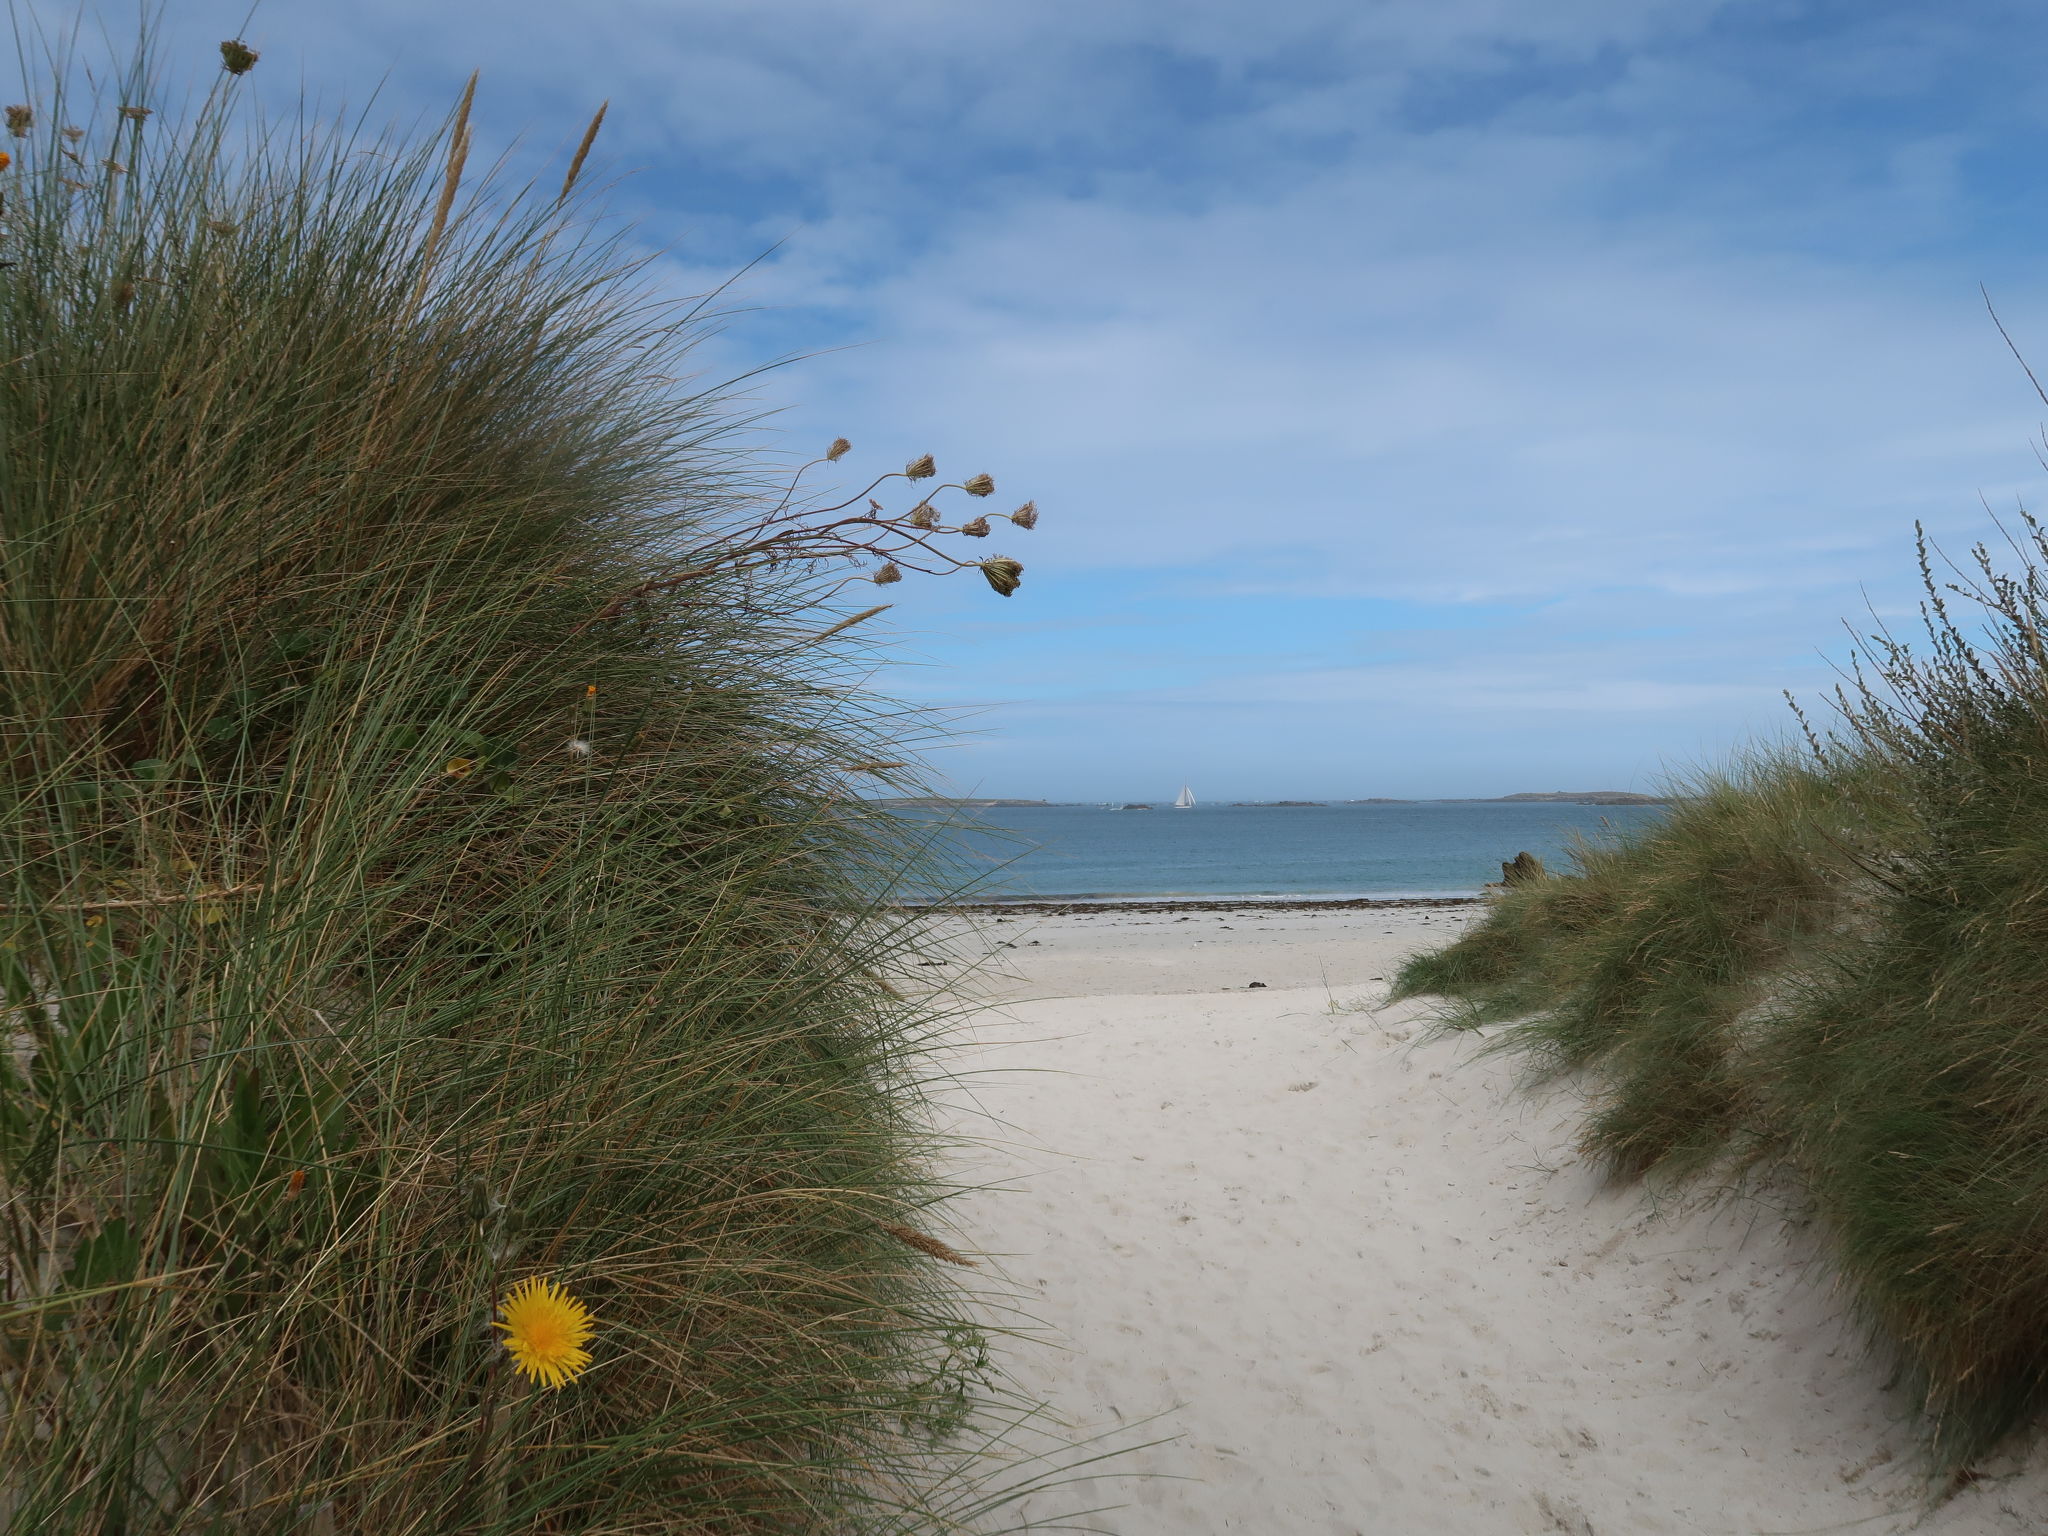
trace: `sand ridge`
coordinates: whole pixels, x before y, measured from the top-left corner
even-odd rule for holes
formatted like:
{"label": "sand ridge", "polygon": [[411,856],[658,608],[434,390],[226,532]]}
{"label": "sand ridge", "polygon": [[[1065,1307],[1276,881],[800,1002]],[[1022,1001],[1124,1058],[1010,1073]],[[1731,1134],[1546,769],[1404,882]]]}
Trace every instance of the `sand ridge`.
{"label": "sand ridge", "polygon": [[991,1187],[954,1205],[952,1238],[996,1264],[1043,1327],[1040,1344],[1008,1346],[1014,1375],[1079,1430],[1178,1439],[1131,1456],[1123,1468],[1157,1475],[1034,1499],[1027,1516],[1119,1504],[1072,1526],[1129,1536],[1237,1532],[1308,1536],[1891,1532],[1974,1536],[2048,1529],[2048,1474],[2001,1464],[1931,1512],[1914,1468],[1915,1437],[1839,1305],[1798,1221],[1755,1208],[1654,1208],[1639,1190],[1606,1188],[1571,1150],[1575,1091],[1519,1092],[1511,1064],[1478,1055],[1476,1038],[1427,1039],[1422,1006],[1383,1003],[1400,956],[1451,937],[1475,909],[1258,914],[1243,920],[1108,913],[991,923],[957,936],[956,955],[990,1004],[967,1027],[944,1117],[966,1135],[997,1139],[960,1169]]}

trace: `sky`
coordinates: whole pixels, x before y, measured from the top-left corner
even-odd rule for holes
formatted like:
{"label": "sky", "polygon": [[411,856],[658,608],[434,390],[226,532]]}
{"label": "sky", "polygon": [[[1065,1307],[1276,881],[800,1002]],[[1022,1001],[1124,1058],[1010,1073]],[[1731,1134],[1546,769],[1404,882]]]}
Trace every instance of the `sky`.
{"label": "sky", "polygon": [[[973,579],[896,585],[875,687],[942,713],[955,737],[931,761],[960,792],[1060,800],[1164,799],[1186,781],[1205,799],[1469,796],[1556,789],[1647,789],[1791,726],[1783,695],[1823,696],[1858,632],[1915,610],[1914,523],[1958,555],[2043,499],[2043,405],[1991,319],[1986,294],[2027,360],[2048,365],[2048,20],[2011,0],[1007,0],[351,0],[178,0],[162,40],[206,77],[217,40],[241,34],[263,55],[251,88],[433,123],[477,69],[476,151],[554,175],[600,100],[611,104],[591,168],[677,294],[725,283],[735,313],[697,355],[710,381],[791,359],[750,381],[765,452],[810,452],[843,433],[850,479],[933,452],[944,478],[993,473],[1000,507],[1032,497],[1043,521],[980,546],[1026,563],[1023,589],[1004,600]],[[67,16],[70,3],[17,0],[17,16]],[[125,37],[133,6],[97,10]]]}

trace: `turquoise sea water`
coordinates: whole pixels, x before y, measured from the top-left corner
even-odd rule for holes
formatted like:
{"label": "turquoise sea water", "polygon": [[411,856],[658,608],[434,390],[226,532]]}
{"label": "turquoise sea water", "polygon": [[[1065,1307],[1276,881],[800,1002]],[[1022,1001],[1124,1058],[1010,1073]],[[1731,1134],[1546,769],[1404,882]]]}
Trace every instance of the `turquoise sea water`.
{"label": "turquoise sea water", "polygon": [[1599,807],[1562,804],[1419,802],[1406,804],[1281,807],[1199,806],[1189,810],[1120,811],[1078,806],[995,808],[968,813],[990,830],[955,831],[965,867],[982,883],[974,899],[1111,898],[1126,896],[1360,896],[1469,895],[1500,876],[1500,864],[1525,849],[1555,868],[1563,868],[1567,843],[1574,834],[1595,839],[1654,821],[1662,807]]}

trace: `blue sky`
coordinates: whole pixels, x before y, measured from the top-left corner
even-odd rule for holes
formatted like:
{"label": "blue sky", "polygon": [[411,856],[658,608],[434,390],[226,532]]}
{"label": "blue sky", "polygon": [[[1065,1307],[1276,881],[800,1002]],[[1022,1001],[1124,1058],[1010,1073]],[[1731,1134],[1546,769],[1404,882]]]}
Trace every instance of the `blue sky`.
{"label": "blue sky", "polygon": [[1958,553],[2042,489],[2042,407],[1985,314],[1981,283],[2029,360],[2048,364],[2048,19],[2017,0],[1546,0],[584,0],[573,7],[525,0],[269,0],[245,26],[246,3],[178,0],[166,41],[195,57],[240,31],[264,54],[252,83],[282,102],[307,92],[434,119],[479,68],[478,150],[557,164],[601,98],[612,103],[596,164],[677,292],[700,290],[774,246],[738,287],[748,312],[700,354],[713,375],[810,352],[755,386],[785,449],[851,437],[856,472],[933,451],[949,478],[984,470],[1043,509],[1039,530],[990,541],[1028,565],[1024,591],[1007,602],[968,582],[904,582],[889,618],[901,642],[877,685],[952,713],[965,734],[936,760],[962,789],[1060,799],[1161,798],[1186,778],[1207,798],[1477,795],[1550,788],[1636,788],[1789,723],[1781,690],[1813,696],[1848,649],[1843,623],[1912,610],[1914,520]]}

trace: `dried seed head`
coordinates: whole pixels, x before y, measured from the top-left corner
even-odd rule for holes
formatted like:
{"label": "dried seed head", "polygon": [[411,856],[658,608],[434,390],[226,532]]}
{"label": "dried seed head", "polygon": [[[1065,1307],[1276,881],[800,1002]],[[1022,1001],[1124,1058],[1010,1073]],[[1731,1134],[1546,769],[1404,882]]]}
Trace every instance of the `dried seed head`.
{"label": "dried seed head", "polygon": [[113,302],[118,310],[126,311],[132,303],[136,291],[133,283],[123,282],[116,285],[112,293]]}
{"label": "dried seed head", "polygon": [[976,475],[964,482],[963,488],[970,496],[984,497],[991,495],[996,487],[991,475],[983,473]]}
{"label": "dried seed head", "polygon": [[116,175],[125,173],[127,167],[112,159],[106,159],[102,163],[109,172]]}
{"label": "dried seed head", "polygon": [[932,455],[926,454],[908,464],[904,473],[907,478],[914,480],[933,477],[936,473],[935,463]]}
{"label": "dried seed head", "polygon": [[907,1246],[948,1263],[965,1267],[979,1267],[976,1262],[965,1257],[943,1242],[920,1231],[896,1223],[878,1223],[881,1230]]}
{"label": "dried seed head", "polygon": [[994,557],[979,563],[981,571],[991,588],[999,595],[1007,597],[1013,594],[1018,588],[1024,568],[1021,563],[1007,557]]}
{"label": "dried seed head", "polygon": [[261,57],[258,53],[248,48],[243,41],[236,39],[221,42],[219,46],[225,70],[232,75],[239,76],[248,72]]}
{"label": "dried seed head", "polygon": [[122,117],[130,120],[139,122],[144,120],[152,114],[153,109],[138,106],[124,105],[119,109]]}
{"label": "dried seed head", "polygon": [[839,437],[834,439],[824,456],[827,462],[835,462],[849,452],[852,446],[848,440],[843,437]]}
{"label": "dried seed head", "polygon": [[63,137],[75,145],[85,137],[85,130],[75,126],[68,126],[62,130]]}
{"label": "dried seed head", "polygon": [[1027,501],[1008,516],[1015,527],[1029,530],[1035,526],[1038,516],[1035,501]]}
{"label": "dried seed head", "polygon": [[16,138],[26,138],[33,124],[33,109],[27,105],[10,105],[5,108],[5,118],[7,130]]}
{"label": "dried seed head", "polygon": [[907,521],[910,526],[922,530],[929,530],[937,526],[937,515],[935,509],[928,503],[920,503],[908,516]]}
{"label": "dried seed head", "polygon": [[983,515],[961,525],[958,531],[962,534],[971,537],[986,537],[990,531],[990,526],[987,518]]}
{"label": "dried seed head", "polygon": [[882,585],[892,584],[898,582],[902,579],[902,571],[892,562],[887,562],[873,574],[872,579],[875,584]]}
{"label": "dried seed head", "polygon": [[235,233],[238,226],[229,222],[217,220],[206,220],[205,227],[210,231],[218,235],[227,235]]}

